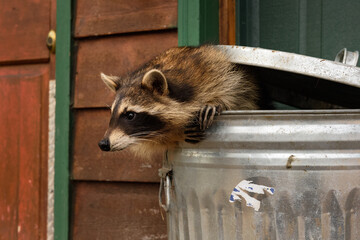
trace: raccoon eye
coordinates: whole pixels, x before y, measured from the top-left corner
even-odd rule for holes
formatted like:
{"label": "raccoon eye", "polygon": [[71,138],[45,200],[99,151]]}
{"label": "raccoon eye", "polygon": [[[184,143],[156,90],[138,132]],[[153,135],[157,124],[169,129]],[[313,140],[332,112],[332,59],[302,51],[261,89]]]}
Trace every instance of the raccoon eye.
{"label": "raccoon eye", "polygon": [[135,112],[126,112],[125,115],[126,119],[129,120],[133,120],[135,118],[136,114]]}

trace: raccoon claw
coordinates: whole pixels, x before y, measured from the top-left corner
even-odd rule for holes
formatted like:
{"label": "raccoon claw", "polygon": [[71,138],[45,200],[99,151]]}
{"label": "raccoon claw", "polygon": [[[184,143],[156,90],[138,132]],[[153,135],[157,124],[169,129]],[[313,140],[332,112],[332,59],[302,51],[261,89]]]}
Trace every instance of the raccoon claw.
{"label": "raccoon claw", "polygon": [[201,130],[204,130],[208,128],[212,125],[214,118],[215,115],[220,115],[221,111],[222,111],[221,106],[216,107],[214,106],[205,106],[200,110],[199,115],[199,125]]}
{"label": "raccoon claw", "polygon": [[185,129],[184,133],[185,135],[185,142],[192,143],[197,143],[205,139],[205,130],[211,126],[213,122],[215,115],[220,115],[220,114],[222,110],[220,106],[217,107],[213,106],[204,106],[199,112],[197,117],[193,119]]}
{"label": "raccoon claw", "polygon": [[205,139],[205,132],[197,127],[189,127],[184,131],[185,137],[185,142],[192,143],[194,144],[199,142]]}

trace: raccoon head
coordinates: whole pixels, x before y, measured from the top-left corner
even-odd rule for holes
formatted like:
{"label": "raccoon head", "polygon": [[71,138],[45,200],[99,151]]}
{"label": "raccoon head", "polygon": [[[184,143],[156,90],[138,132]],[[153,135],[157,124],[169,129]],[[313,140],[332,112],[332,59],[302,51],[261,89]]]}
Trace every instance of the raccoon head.
{"label": "raccoon head", "polygon": [[161,144],[163,135],[171,129],[163,115],[167,108],[166,99],[169,92],[167,81],[163,73],[158,70],[154,69],[145,73],[143,77],[139,76],[131,79],[120,80],[120,78],[112,76],[107,76],[101,73],[101,77],[104,82],[116,95],[115,99],[111,107],[111,117],[108,130],[106,132],[103,139],[98,144],[101,150],[106,151],[118,151],[129,147],[134,148],[145,145],[154,144]]}

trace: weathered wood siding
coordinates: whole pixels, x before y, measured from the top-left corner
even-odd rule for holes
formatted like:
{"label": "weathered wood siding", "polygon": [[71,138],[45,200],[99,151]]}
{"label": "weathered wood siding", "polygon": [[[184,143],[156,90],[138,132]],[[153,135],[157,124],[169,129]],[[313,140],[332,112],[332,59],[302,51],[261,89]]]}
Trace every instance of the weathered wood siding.
{"label": "weathered wood siding", "polygon": [[158,169],[161,165],[162,156],[149,160],[139,158],[126,151],[113,153],[103,152],[98,148],[97,144],[107,129],[110,113],[108,106],[112,103],[114,96],[106,87],[100,79],[100,73],[115,75],[124,75],[136,69],[158,54],[171,47],[177,46],[177,1],[152,0],[148,1],[94,1],[77,0],[76,4],[74,32],[75,46],[73,86],[73,121],[72,168],[73,188],[72,235],[73,239],[166,239],[166,220],[162,216],[158,202]]}

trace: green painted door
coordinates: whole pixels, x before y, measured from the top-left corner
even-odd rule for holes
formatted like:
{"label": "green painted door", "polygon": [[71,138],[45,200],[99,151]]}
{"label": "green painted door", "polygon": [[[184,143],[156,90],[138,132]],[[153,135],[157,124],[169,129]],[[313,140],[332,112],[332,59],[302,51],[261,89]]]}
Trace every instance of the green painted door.
{"label": "green painted door", "polygon": [[344,1],[334,0],[237,0],[237,44],[247,46],[259,47],[303,54],[311,56],[333,60],[338,52],[345,47],[350,51],[360,50],[360,0],[348,0]]}
{"label": "green painted door", "polygon": [[213,44],[217,44],[219,40],[219,0],[178,0],[178,46],[196,46],[207,43]]}

